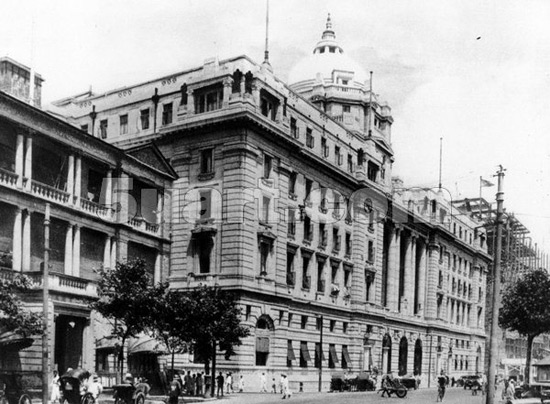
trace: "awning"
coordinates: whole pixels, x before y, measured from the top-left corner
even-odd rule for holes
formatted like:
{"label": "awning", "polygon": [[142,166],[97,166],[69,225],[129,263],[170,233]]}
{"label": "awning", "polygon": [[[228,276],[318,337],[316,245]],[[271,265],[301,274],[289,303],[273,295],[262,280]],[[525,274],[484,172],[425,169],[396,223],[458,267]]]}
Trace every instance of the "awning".
{"label": "awning", "polygon": [[155,339],[147,336],[143,336],[135,339],[130,342],[128,348],[128,355],[149,353],[150,354],[162,355],[167,353],[167,349],[162,343]]}
{"label": "awning", "polygon": [[342,346],[342,356],[346,363],[349,368],[351,364],[351,360],[348,351],[347,346]]}
{"label": "awning", "polygon": [[324,361],[325,360],[324,353],[322,349],[322,347],[320,343],[316,343],[315,347],[316,351],[316,353],[317,357]]}
{"label": "awning", "polygon": [[289,340],[287,346],[287,360],[288,360],[292,361],[296,359],[295,355],[293,350],[292,341]]}
{"label": "awning", "polygon": [[310,361],[311,361],[311,359],[307,346],[307,342],[301,342],[300,350],[302,359],[307,362]]}
{"label": "awning", "polygon": [[267,337],[257,337],[256,340],[256,352],[267,353],[269,353],[269,338]]}
{"label": "awning", "polygon": [[337,363],[339,362],[336,350],[335,345],[329,345],[329,354],[330,358],[333,363]]}
{"label": "awning", "polygon": [[8,331],[0,333],[0,347],[9,347],[10,350],[14,350],[18,351],[29,347],[33,344],[34,340],[31,338],[27,338],[19,334],[12,331]]}
{"label": "awning", "polygon": [[111,336],[107,336],[96,340],[96,350],[116,351],[120,346],[120,342],[119,341],[116,337]]}

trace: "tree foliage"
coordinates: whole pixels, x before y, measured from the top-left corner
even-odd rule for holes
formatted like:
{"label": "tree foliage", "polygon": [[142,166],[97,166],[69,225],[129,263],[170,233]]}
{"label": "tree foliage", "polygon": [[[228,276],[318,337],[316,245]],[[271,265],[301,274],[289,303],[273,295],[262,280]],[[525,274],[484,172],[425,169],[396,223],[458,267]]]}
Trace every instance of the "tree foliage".
{"label": "tree foliage", "polygon": [[503,328],[510,330],[516,331],[520,334],[527,337],[527,352],[526,375],[528,376],[531,360],[532,343],[535,337],[543,333],[550,332],[550,278],[548,274],[545,270],[539,269],[527,273],[506,288],[502,297],[502,305],[499,312],[499,325]]}
{"label": "tree foliage", "polygon": [[[140,333],[151,330],[154,325],[155,316],[160,312],[167,286],[166,284],[153,285],[152,279],[147,270],[146,263],[140,259],[123,262],[117,262],[115,269],[98,269],[99,278],[98,283],[98,299],[90,304],[91,308],[97,311],[105,318],[113,321],[112,335],[121,340],[121,346],[124,346],[126,340],[131,337],[137,337]],[[123,349],[119,353],[119,360],[121,372],[123,360]]]}
{"label": "tree foliage", "polygon": [[0,279],[0,329],[2,332],[11,331],[20,334],[25,337],[29,337],[32,335],[41,335],[43,332],[43,319],[39,314],[26,310],[22,306],[20,295],[29,289],[31,285],[28,277],[17,274],[11,279]]}

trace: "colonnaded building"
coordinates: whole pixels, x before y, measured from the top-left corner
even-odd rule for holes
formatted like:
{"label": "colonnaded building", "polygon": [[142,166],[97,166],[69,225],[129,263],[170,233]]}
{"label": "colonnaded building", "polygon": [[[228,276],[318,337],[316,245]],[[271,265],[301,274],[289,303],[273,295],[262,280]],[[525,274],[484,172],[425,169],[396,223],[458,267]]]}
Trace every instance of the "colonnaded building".
{"label": "colonnaded building", "polygon": [[[191,288],[200,284],[217,285],[235,291],[251,334],[230,360],[218,357],[220,370],[244,376],[248,390],[258,390],[261,372],[269,379],[287,373],[293,389],[317,390],[320,366],[323,372],[323,390],[327,390],[331,372],[374,371],[417,375],[427,387],[442,368],[454,377],[484,370],[486,276],[490,262],[483,223],[455,209],[443,189],[407,188],[392,176],[392,110],[373,91],[363,68],[349,58],[336,40],[330,19],[311,56],[294,67],[288,84],[277,78],[267,59],[260,65],[244,55],[225,60],[209,59],[199,67],[102,94],[85,93],[55,102],[48,115],[3,95],[15,108],[0,116],[14,130],[0,133],[7,150],[13,150],[15,164],[1,170],[2,204],[14,219],[5,226],[6,248],[19,242],[40,226],[18,229],[31,213],[18,213],[23,201],[41,206],[49,199],[60,221],[59,246],[65,245],[65,260],[60,260],[59,277],[83,286],[81,293],[94,294],[93,272],[84,269],[84,229],[90,227],[101,246],[92,265],[107,264],[146,252],[157,279],[168,279],[173,288]],[[82,325],[73,359],[51,366],[86,365],[108,377],[113,360],[103,325],[94,327],[94,314],[82,306],[76,315]],[[44,139],[59,156],[68,155],[65,181],[48,181],[26,175],[28,139]],[[131,371],[151,374],[164,367],[166,357],[145,340],[128,347]],[[16,107],[56,125],[54,131],[30,123],[33,119],[20,119]],[[191,355],[180,355],[177,367],[195,371],[203,367]],[[24,362],[38,360],[39,342],[20,352]],[[105,206],[122,195],[122,209],[113,216]],[[34,270],[14,259],[13,270]],[[53,301],[54,313],[70,303]],[[56,332],[54,346],[64,342]],[[46,193],[33,184],[47,184]],[[69,193],[60,201],[50,196]],[[95,180],[78,180],[83,174]],[[90,220],[87,209],[96,213]]]}

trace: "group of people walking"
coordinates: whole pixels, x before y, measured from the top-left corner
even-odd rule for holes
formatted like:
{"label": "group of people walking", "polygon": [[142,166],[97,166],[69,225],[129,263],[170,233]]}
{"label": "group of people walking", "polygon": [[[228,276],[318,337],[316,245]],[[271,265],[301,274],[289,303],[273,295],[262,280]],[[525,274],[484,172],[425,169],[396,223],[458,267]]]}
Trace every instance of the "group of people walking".
{"label": "group of people walking", "polygon": [[168,397],[169,395],[169,404],[177,404],[180,395],[193,396],[201,396],[204,394],[205,380],[204,372],[193,374],[189,371],[182,377],[177,373],[175,374],[171,383],[170,382]]}
{"label": "group of people walking", "polygon": [[[282,399],[291,398],[292,393],[289,387],[289,382],[288,378],[286,374],[281,374],[279,382],[279,390],[282,395]],[[267,377],[264,371],[260,376],[260,392],[264,393],[268,393],[267,382]],[[272,378],[271,393],[277,393],[277,386],[275,378]]]}

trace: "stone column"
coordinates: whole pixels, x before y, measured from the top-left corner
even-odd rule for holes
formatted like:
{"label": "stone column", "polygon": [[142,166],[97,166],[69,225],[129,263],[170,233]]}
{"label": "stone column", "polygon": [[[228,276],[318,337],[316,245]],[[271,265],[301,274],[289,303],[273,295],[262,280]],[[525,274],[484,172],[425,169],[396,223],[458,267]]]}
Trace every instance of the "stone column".
{"label": "stone column", "polygon": [[13,235],[12,260],[12,269],[15,271],[22,271],[22,210],[18,207],[16,207],[16,211],[14,221]]}
{"label": "stone column", "polygon": [[104,248],[104,252],[103,265],[104,269],[111,268],[111,237],[108,235],[106,235],[105,240]]}
{"label": "stone column", "polygon": [[31,212],[26,209],[23,222],[23,236],[22,251],[23,255],[22,256],[22,271],[31,271]]}
{"label": "stone column", "polygon": [[193,90],[192,89],[188,89],[187,94],[188,98],[187,107],[188,114],[195,114],[195,106]]}
{"label": "stone column", "polygon": [[69,223],[67,227],[66,234],[65,244],[64,267],[64,273],[67,275],[73,275],[73,224]]}
{"label": "stone column", "polygon": [[243,75],[240,82],[240,96],[242,97],[245,93],[245,80],[244,75]]}
{"label": "stone column", "polygon": [[391,310],[398,311],[399,287],[400,247],[401,229],[395,228],[392,232],[392,237],[390,243],[388,255],[388,279],[387,296],[388,306]]}
{"label": "stone column", "polygon": [[157,252],[154,269],[154,284],[161,282],[161,270],[162,254],[159,252]]}
{"label": "stone column", "polygon": [[17,134],[16,143],[15,166],[15,172],[18,176],[17,181],[17,187],[22,188],[23,181],[23,177],[24,171],[23,173],[24,159],[24,138],[23,134],[19,133]]}
{"label": "stone column", "polygon": [[72,266],[73,272],[73,276],[80,277],[80,256],[81,236],[80,238],[81,230],[81,226],[75,224],[73,234],[74,232],[73,255],[73,262]]}
{"label": "stone column", "polygon": [[27,178],[26,189],[29,190],[31,189],[32,169],[32,137],[28,136],[26,139],[25,157],[24,170],[24,177]]}
{"label": "stone column", "polygon": [[409,238],[408,246],[406,251],[405,264],[404,289],[404,297],[407,303],[407,304],[404,308],[404,313],[411,315],[414,314],[415,291],[416,269],[416,242],[417,236],[411,235]]}
{"label": "stone column", "polygon": [[81,193],[82,168],[81,165],[81,156],[77,155],[75,159],[75,172],[74,193],[74,199],[75,205],[79,205],[80,201]]}
{"label": "stone column", "polygon": [[258,108],[260,108],[261,107],[260,102],[260,90],[256,82],[253,82],[252,85],[252,94],[254,105]]}
{"label": "stone column", "polygon": [[426,302],[425,317],[435,319],[437,312],[437,288],[439,269],[439,255],[440,253],[438,244],[433,243],[428,243],[428,248],[427,280],[427,289]]}
{"label": "stone column", "polygon": [[74,191],[74,180],[75,176],[74,171],[75,166],[74,161],[74,154],[71,153],[68,157],[68,165],[67,186],[67,191],[70,195],[69,199],[69,203],[74,203],[74,197],[73,199]]}
{"label": "stone column", "polygon": [[107,171],[105,180],[106,182],[104,189],[105,191],[104,202],[106,207],[110,208],[112,203],[113,182],[112,177],[112,173],[113,171],[110,167]]}
{"label": "stone column", "polygon": [[117,256],[117,245],[118,241],[116,237],[112,237],[111,240],[111,247],[110,260],[111,264],[110,265],[111,269],[115,269],[116,268]]}
{"label": "stone column", "polygon": [[128,177],[127,173],[120,171],[119,176],[117,179],[116,202],[120,208],[118,213],[117,222],[122,223],[127,223],[129,218],[129,211],[128,200],[129,196],[128,191],[132,189],[132,179]]}
{"label": "stone column", "polygon": [[424,316],[426,305],[426,285],[427,263],[426,256],[427,250],[426,241],[424,240],[419,244],[420,248],[417,250],[420,255],[419,263],[418,278],[418,287],[416,291],[417,295],[416,299],[419,305],[417,310],[417,314],[422,317]]}
{"label": "stone column", "polygon": [[222,104],[223,108],[227,108],[229,104],[230,96],[231,96],[233,79],[230,77],[226,77],[223,81],[223,97]]}

